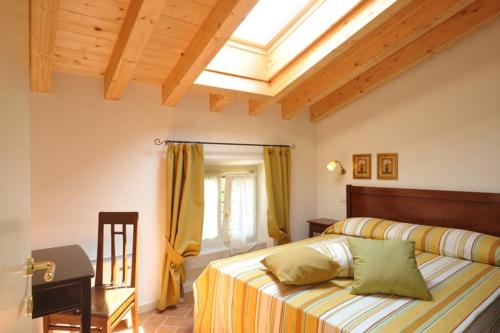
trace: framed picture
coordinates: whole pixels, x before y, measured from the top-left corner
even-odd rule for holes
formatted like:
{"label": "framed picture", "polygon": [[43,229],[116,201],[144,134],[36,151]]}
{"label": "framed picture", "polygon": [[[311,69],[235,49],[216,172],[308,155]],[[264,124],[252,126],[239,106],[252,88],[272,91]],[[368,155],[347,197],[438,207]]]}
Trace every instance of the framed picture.
{"label": "framed picture", "polygon": [[398,180],[398,153],[382,153],[377,155],[377,179],[386,180]]}
{"label": "framed picture", "polygon": [[371,154],[357,154],[353,155],[353,178],[356,179],[371,179]]}

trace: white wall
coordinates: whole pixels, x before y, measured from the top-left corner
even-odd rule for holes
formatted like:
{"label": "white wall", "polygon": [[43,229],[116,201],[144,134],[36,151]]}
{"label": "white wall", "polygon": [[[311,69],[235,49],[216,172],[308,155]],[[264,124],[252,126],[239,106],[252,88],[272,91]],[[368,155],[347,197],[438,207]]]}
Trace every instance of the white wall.
{"label": "white wall", "polygon": [[[318,215],[341,218],[345,216],[345,204],[340,202],[340,197],[345,195],[345,184],[393,187],[401,187],[493,192],[500,192],[500,19],[483,29],[356,101],[319,123],[317,129],[317,151]],[[376,181],[376,153],[399,152],[399,181]],[[372,180],[352,180],[352,153],[372,153]],[[345,176],[329,173],[324,166],[331,159],[337,159],[343,162],[348,172]]]}
{"label": "white wall", "polygon": [[27,1],[0,1],[0,20],[2,27],[0,31],[0,332],[9,332],[16,333],[27,332],[31,324],[30,320],[24,317],[24,298],[31,294],[31,285],[28,279],[21,274],[22,265],[30,255],[30,141],[29,98],[29,7]]}
{"label": "white wall", "polygon": [[[297,144],[297,149],[293,152],[291,230],[294,239],[304,238],[307,234],[306,220],[314,216],[316,211],[315,142],[315,126],[308,121],[305,114],[290,122],[282,121],[277,109],[269,110],[261,117],[247,116],[244,101],[239,101],[220,114],[208,112],[208,96],[199,94],[191,94],[185,97],[176,109],[161,108],[159,87],[137,84],[130,84],[121,102],[103,100],[102,79],[64,74],[55,74],[53,92],[47,95],[31,94],[32,131],[32,180],[33,248],[39,248],[74,243],[81,244],[91,257],[96,255],[97,213],[101,211],[125,210],[140,211],[139,247],[139,302],[143,304],[155,301],[159,293],[163,248],[164,203],[165,202],[163,148],[153,145],[154,138],[162,138],[217,141]],[[219,147],[207,147],[211,154],[226,156],[259,154],[262,148],[240,148],[226,149]]]}

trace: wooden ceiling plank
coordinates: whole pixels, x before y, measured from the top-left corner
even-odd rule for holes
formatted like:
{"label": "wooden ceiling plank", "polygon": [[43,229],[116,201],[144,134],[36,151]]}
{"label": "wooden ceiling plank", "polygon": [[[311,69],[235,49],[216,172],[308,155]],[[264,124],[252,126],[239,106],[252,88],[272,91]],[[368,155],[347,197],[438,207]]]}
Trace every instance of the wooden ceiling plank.
{"label": "wooden ceiling plank", "polygon": [[257,0],[219,0],[206,19],[180,59],[163,84],[163,104],[167,106],[175,106],[178,102],[190,88],[192,84],[230,37],[234,31],[250,11],[257,2]]}
{"label": "wooden ceiling plank", "polygon": [[163,8],[168,0],[132,0],[127,11],[124,22],[114,48],[108,67],[104,76],[104,86],[105,90],[104,95],[106,99],[111,99],[115,100],[121,98],[128,83],[132,79],[134,70],[155,27],[155,25],[161,15]]}
{"label": "wooden ceiling plank", "polygon": [[171,67],[164,65],[160,66],[143,62],[139,62],[137,65],[133,75],[133,79],[137,81],[141,81],[147,83],[156,82],[159,86],[166,75],[171,71]]}
{"label": "wooden ceiling plank", "polygon": [[201,25],[199,25],[183,21],[179,19],[169,16],[163,14],[159,19],[155,29],[155,33],[164,35],[175,38],[180,39],[188,43],[192,40]]}
{"label": "wooden ceiling plank", "polygon": [[71,73],[75,74],[93,76],[102,77],[104,71],[97,68],[69,62],[63,62],[56,60],[53,65],[54,71],[67,73]]}
{"label": "wooden ceiling plank", "polygon": [[89,36],[97,37],[115,42],[119,33],[121,26],[121,22],[112,22],[96,18],[93,17],[59,8],[57,22],[57,30],[62,30]]}
{"label": "wooden ceiling plank", "polygon": [[155,50],[161,53],[167,52],[172,53],[182,54],[188,46],[189,42],[169,36],[160,34],[155,32],[154,31],[150,38],[150,40],[146,48],[148,49]]}
{"label": "wooden ceiling plank", "polygon": [[193,2],[201,4],[212,7],[214,7],[217,1],[218,0],[194,0]]}
{"label": "wooden ceiling plank", "polygon": [[489,22],[496,17],[500,17],[500,1],[480,0],[464,9],[405,47],[340,88],[312,106],[310,113],[311,121],[318,122],[347,104],[375,89],[396,76],[404,72],[439,52],[460,38]]}
{"label": "wooden ceiling plank", "polygon": [[209,110],[212,112],[221,112],[229,105],[233,102],[235,98],[234,96],[230,96],[213,94],[209,94]]}
{"label": "wooden ceiling plank", "polygon": [[85,51],[79,51],[62,47],[56,46],[53,59],[54,62],[59,62],[71,64],[81,65],[97,69],[103,73],[105,72],[109,59],[109,57]]}
{"label": "wooden ceiling plank", "polygon": [[30,33],[30,82],[31,90],[35,92],[49,92],[51,88],[52,80],[53,54],[54,55],[56,31],[57,18],[58,0],[32,0],[30,7],[31,12]]}
{"label": "wooden ceiling plank", "polygon": [[472,0],[416,0],[388,19],[385,23],[362,39],[353,47],[334,61],[330,63],[317,74],[304,82],[281,100],[282,106],[282,118],[290,119],[307,107],[313,104],[345,84],[390,55],[394,53],[448,18],[472,3]]}
{"label": "wooden ceiling plank", "polygon": [[201,25],[207,17],[211,11],[213,7],[199,3],[189,0],[169,0],[166,7],[164,9],[163,14],[168,16],[174,18],[181,20],[185,22],[194,24]]}
{"label": "wooden ceiling plank", "polygon": [[128,1],[119,1],[89,0],[59,0],[59,9],[68,11],[90,17],[120,24],[123,22],[128,6]]}
{"label": "wooden ceiling plank", "polygon": [[98,37],[89,36],[67,31],[61,30],[57,30],[55,43],[56,47],[62,47],[79,51],[85,52],[89,52],[106,56],[110,57],[113,51],[114,44],[112,41]]}
{"label": "wooden ceiling plank", "polygon": [[168,67],[172,68],[178,60],[180,56],[179,54],[171,53],[167,51],[161,54],[152,50],[145,49],[143,54],[139,63],[148,63],[154,65]]}
{"label": "wooden ceiling plank", "polygon": [[145,63],[141,61],[137,64],[136,69],[133,76],[133,80],[149,84],[155,84],[161,86],[162,83],[167,74],[171,71],[173,65],[167,66],[169,65],[164,64],[161,66]]}
{"label": "wooden ceiling plank", "polygon": [[163,82],[163,78],[158,78],[152,77],[148,75],[144,75],[136,73],[134,73],[133,81],[134,81],[146,84],[161,86],[162,82]]}

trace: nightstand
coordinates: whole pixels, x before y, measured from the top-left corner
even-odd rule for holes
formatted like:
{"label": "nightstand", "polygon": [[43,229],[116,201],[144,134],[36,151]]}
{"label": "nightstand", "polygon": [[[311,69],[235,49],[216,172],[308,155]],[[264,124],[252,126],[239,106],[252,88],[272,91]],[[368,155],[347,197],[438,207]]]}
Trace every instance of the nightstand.
{"label": "nightstand", "polygon": [[320,234],[324,232],[329,226],[336,222],[338,222],[338,220],[326,218],[318,218],[316,219],[312,219],[307,221],[309,224],[309,237],[313,237],[315,232]]}

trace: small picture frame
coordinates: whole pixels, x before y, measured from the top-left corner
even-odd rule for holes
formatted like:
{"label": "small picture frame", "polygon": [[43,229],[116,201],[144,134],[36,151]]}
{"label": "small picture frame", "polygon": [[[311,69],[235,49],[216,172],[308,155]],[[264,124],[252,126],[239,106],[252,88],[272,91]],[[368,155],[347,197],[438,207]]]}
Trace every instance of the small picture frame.
{"label": "small picture frame", "polygon": [[398,180],[398,153],[381,153],[377,155],[377,179],[382,180]]}
{"label": "small picture frame", "polygon": [[356,179],[371,179],[371,154],[354,154],[353,157],[353,178]]}

